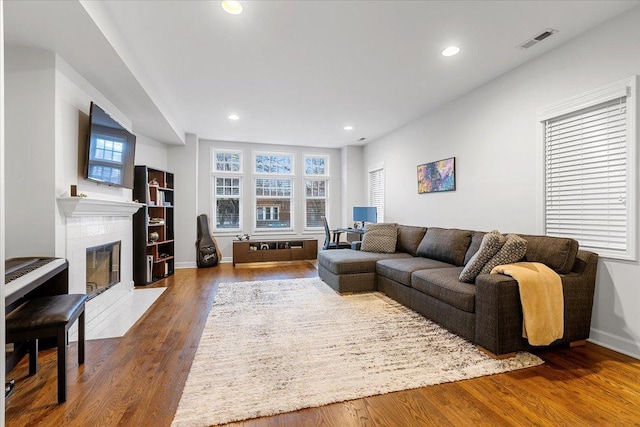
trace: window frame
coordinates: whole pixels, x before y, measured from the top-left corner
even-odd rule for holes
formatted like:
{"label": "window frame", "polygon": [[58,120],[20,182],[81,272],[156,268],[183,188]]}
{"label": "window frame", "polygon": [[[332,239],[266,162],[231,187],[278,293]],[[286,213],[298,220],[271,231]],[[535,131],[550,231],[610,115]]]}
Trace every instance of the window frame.
{"label": "window frame", "polygon": [[[319,231],[324,231],[324,223],[316,227],[308,225],[308,200],[324,200],[325,206],[324,217],[329,218],[329,207],[330,167],[330,156],[325,153],[304,153],[302,163],[304,188],[303,197],[303,205],[304,231],[312,232]],[[325,186],[325,193],[324,197],[316,196],[307,196],[307,181],[323,181]],[[314,172],[308,173],[306,164],[308,159],[324,159],[324,173],[316,173]]]}
{"label": "window frame", "polygon": [[[324,223],[316,227],[308,225],[308,208],[307,204],[308,200],[324,200],[325,208],[324,217],[329,218],[329,193],[330,181],[328,177],[317,175],[310,175],[304,177],[304,193],[303,197],[304,215],[304,231],[324,231]],[[324,196],[307,196],[307,181],[316,182],[324,182]]]}
{"label": "window frame", "polygon": [[[243,155],[243,151],[241,150],[220,148],[213,147],[211,151],[212,173],[215,173],[229,175],[244,175]],[[239,154],[239,170],[237,171],[217,170],[217,153],[232,154]]]}
{"label": "window frame", "polygon": [[[212,231],[221,234],[235,234],[243,232],[244,228],[244,180],[245,176],[244,171],[244,151],[242,150],[215,147],[211,147],[210,153],[210,176],[211,174],[210,189],[211,205],[210,209],[212,221],[211,225]],[[239,203],[238,208],[238,228],[221,228],[217,226],[217,201],[219,198],[217,194],[217,185],[216,180],[220,178],[223,179],[239,179],[239,195],[232,197],[238,199]],[[239,155],[239,171],[223,171],[217,169],[217,153],[230,153]],[[220,198],[225,198],[224,195]]]}
{"label": "window frame", "polygon": [[625,203],[627,208],[626,237],[627,246],[625,251],[615,251],[604,248],[596,248],[581,244],[581,248],[599,253],[599,257],[620,260],[637,261],[637,206],[638,202],[637,191],[638,172],[637,145],[637,127],[638,99],[637,76],[630,77],[578,95],[539,109],[537,116],[537,121],[539,140],[537,156],[537,213],[537,219],[538,229],[541,234],[546,234],[546,186],[545,182],[546,166],[545,152],[546,148],[545,121],[601,104],[619,98],[626,97],[627,153],[626,199]]}
{"label": "window frame", "polygon": [[[252,174],[256,176],[278,176],[295,177],[295,157],[294,153],[289,152],[257,150],[252,150]],[[257,155],[281,156],[290,158],[290,173],[282,172],[263,172],[265,171],[257,172]]]}
{"label": "window frame", "polygon": [[[237,233],[242,231],[243,227],[243,176],[235,175],[218,175],[212,174],[211,181],[212,193],[212,223],[213,231],[221,233]],[[218,227],[218,223],[217,218],[218,214],[217,205],[217,201],[225,199],[237,199],[239,203],[238,206],[238,228],[224,228]],[[238,196],[230,195],[224,195],[218,196],[217,191],[217,179],[238,179],[238,184],[239,192]]]}
{"label": "window frame", "polygon": [[[302,166],[303,170],[303,177],[324,177],[328,178],[330,176],[330,172],[329,155],[327,154],[310,154],[308,153],[303,155],[303,162]],[[306,166],[307,159],[312,159],[314,158],[323,159],[325,163],[324,169],[325,169],[324,173],[307,173]]]}
{"label": "window frame", "polygon": [[[273,233],[290,232],[295,230],[295,177],[290,175],[280,175],[263,174],[259,175],[254,175],[252,186],[252,202],[254,207],[252,216],[253,218],[253,232],[257,234],[266,233]],[[289,200],[290,222],[289,227],[276,227],[272,228],[258,227],[258,201],[261,199],[278,199]],[[289,196],[281,196],[275,195],[261,196],[257,195],[257,180],[283,180],[290,181],[290,186],[291,190]],[[280,218],[280,208],[278,214]]]}

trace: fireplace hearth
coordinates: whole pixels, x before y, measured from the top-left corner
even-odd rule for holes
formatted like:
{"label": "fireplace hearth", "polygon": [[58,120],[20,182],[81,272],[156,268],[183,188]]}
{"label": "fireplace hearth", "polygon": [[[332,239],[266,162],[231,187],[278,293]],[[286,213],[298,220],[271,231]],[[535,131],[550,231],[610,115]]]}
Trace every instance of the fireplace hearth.
{"label": "fireplace hearth", "polygon": [[90,247],[86,249],[86,291],[89,300],[94,297],[105,291],[114,285],[120,282],[120,269],[121,241]]}

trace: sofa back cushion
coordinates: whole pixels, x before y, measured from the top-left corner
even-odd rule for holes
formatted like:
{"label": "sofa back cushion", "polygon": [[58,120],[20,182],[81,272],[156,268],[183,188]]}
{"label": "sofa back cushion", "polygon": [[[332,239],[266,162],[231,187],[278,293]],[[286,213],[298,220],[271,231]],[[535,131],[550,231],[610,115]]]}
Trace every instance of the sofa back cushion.
{"label": "sofa back cushion", "polygon": [[426,233],[426,227],[418,227],[414,226],[398,225],[398,234],[396,248],[396,252],[404,252],[414,256],[416,256],[419,245]]}
{"label": "sofa back cushion", "polygon": [[361,250],[366,252],[387,253],[394,253],[396,249],[397,238],[398,234],[397,229],[397,224],[377,224],[367,224],[365,230],[362,240]]}
{"label": "sofa back cushion", "polygon": [[429,227],[418,248],[416,255],[437,260],[458,266],[462,266],[464,262],[465,256],[471,242],[472,231],[468,230],[450,229],[446,229],[435,227]]}
{"label": "sofa back cushion", "polygon": [[543,263],[558,273],[563,274],[571,273],[578,251],[579,244],[575,239],[546,236],[532,235],[520,235],[523,239],[527,240],[527,248],[524,260],[530,262],[539,262]]}
{"label": "sofa back cushion", "polygon": [[480,247],[485,234],[485,232],[478,231],[474,231],[472,235],[470,246],[465,255],[464,262],[465,267],[475,254],[476,254]]}

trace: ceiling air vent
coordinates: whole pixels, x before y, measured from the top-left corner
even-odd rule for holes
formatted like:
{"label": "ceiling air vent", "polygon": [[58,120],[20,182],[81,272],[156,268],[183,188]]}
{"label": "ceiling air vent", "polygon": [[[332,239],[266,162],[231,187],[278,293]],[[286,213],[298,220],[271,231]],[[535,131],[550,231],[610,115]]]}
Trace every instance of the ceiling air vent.
{"label": "ceiling air vent", "polygon": [[544,40],[559,31],[552,29],[547,29],[542,32],[536,35],[524,42],[517,46],[517,48],[522,49],[527,49],[540,42]]}

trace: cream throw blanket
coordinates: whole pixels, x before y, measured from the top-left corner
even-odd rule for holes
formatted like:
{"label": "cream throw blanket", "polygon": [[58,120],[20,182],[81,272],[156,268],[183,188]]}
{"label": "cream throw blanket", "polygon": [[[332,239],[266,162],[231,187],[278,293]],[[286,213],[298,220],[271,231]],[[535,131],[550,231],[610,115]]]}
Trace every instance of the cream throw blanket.
{"label": "cream throw blanket", "polygon": [[493,268],[491,274],[501,273],[513,277],[519,284],[521,302],[523,309],[523,337],[527,338],[530,344],[536,346],[547,345],[558,339],[562,338],[564,333],[564,306],[562,284],[560,276],[544,264],[533,262],[521,262],[512,264],[500,265]]}

